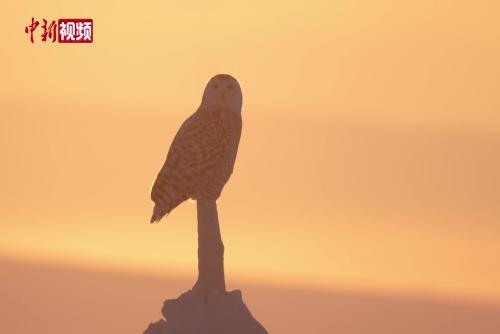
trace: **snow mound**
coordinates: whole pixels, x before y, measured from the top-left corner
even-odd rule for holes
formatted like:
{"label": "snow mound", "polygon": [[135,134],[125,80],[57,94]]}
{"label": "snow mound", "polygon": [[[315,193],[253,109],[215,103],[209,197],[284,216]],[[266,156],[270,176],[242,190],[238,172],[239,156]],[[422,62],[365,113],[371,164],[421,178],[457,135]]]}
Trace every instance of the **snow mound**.
{"label": "snow mound", "polygon": [[179,298],[175,299],[166,300],[162,309],[162,313],[165,318],[149,325],[143,334],[267,334],[265,328],[256,320],[253,317],[243,301],[241,291],[237,290],[229,292],[214,292],[205,296],[201,296],[190,290],[182,294]]}

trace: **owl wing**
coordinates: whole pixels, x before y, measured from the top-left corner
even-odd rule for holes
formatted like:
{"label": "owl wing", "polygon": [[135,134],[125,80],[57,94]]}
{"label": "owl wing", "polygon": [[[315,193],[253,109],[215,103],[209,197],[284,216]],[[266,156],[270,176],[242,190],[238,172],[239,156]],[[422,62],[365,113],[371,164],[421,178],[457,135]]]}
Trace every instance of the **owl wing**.
{"label": "owl wing", "polygon": [[159,221],[162,217],[191,196],[195,177],[193,171],[193,167],[197,161],[197,155],[194,151],[193,141],[199,134],[201,127],[199,114],[197,111],[187,119],[182,125],[178,131],[171,145],[165,161],[156,178],[151,191],[151,198],[155,205],[152,222]]}

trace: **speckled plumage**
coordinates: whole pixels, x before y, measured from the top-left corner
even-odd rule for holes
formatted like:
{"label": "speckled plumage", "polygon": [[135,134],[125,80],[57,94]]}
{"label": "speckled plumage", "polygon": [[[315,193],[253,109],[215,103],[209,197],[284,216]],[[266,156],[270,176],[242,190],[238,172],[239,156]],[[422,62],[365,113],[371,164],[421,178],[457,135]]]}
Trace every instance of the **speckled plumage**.
{"label": "speckled plumage", "polygon": [[[242,126],[241,111],[241,91],[236,80],[229,75],[218,75],[210,80],[205,91],[202,103],[196,112],[183,123],[172,143],[165,162],[154,183],[151,192],[151,198],[155,204],[151,222],[157,222],[181,203],[189,198],[196,199],[200,197],[214,199],[219,197],[224,186],[232,173],[240,138]],[[239,94],[231,100],[229,96],[226,101],[224,94],[234,94],[231,92],[224,92],[223,85],[234,88],[235,94]]]}

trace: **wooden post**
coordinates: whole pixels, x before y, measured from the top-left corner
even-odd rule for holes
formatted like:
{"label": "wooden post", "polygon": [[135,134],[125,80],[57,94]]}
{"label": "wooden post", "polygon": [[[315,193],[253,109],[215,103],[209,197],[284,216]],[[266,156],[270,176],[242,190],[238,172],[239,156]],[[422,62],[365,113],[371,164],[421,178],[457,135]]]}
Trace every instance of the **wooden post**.
{"label": "wooden post", "polygon": [[219,224],[216,201],[212,199],[197,198],[197,205],[198,233],[198,279],[193,288],[194,292],[206,295],[213,291],[225,292],[225,282],[223,262],[224,246],[222,242]]}

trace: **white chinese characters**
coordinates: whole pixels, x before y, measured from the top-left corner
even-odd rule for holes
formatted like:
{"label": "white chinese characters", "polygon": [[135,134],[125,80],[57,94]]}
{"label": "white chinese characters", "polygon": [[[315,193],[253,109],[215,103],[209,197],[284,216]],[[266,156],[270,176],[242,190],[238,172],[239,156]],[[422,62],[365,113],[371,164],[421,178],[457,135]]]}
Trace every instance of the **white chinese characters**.
{"label": "white chinese characters", "polygon": [[93,40],[93,31],[92,26],[93,22],[90,20],[86,20],[78,19],[80,20],[61,19],[59,22],[59,42],[73,43],[92,42]]}

